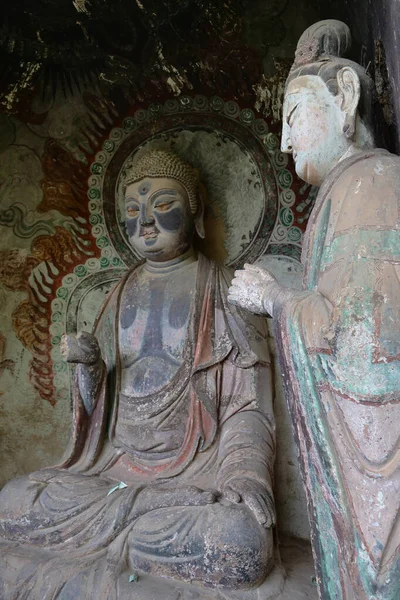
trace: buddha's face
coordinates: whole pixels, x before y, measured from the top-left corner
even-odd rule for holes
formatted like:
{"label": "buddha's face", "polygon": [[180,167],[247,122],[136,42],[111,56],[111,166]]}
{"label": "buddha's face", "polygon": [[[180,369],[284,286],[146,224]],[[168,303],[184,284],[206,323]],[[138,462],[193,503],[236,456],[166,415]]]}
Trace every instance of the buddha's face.
{"label": "buddha's face", "polygon": [[184,253],[191,247],[194,233],[194,219],[191,212],[187,193],[185,189],[178,181],[168,178],[146,178],[128,186],[125,193],[126,225],[130,243],[141,255],[148,259],[159,262],[172,260]]}
{"label": "buddha's face", "polygon": [[296,172],[301,179],[313,185],[320,185],[328,174],[348,149],[350,143],[343,132],[345,114],[340,105],[341,100],[340,96],[333,96],[321,78],[313,75],[304,75],[296,78],[289,83],[285,96],[283,114],[282,142],[281,146],[282,152],[293,154]]}

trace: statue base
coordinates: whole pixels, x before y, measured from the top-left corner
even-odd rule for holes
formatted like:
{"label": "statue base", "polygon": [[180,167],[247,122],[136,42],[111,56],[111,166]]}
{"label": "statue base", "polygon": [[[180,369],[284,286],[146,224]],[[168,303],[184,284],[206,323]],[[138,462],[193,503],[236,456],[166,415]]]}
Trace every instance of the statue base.
{"label": "statue base", "polygon": [[171,580],[152,577],[145,574],[138,573],[138,580],[129,582],[130,573],[126,572],[119,579],[119,596],[125,598],[135,598],[135,600],[152,600],[160,598],[164,600],[284,600],[318,600],[318,594],[315,579],[313,562],[310,545],[302,540],[284,537],[279,546],[283,566],[277,565],[267,579],[259,588],[251,590],[226,591],[202,588],[194,585],[181,584]]}
{"label": "statue base", "polygon": [[[305,541],[293,538],[283,537],[279,546],[282,564],[276,566],[265,582],[258,588],[245,591],[219,590],[200,587],[196,585],[183,584],[171,579],[153,577],[141,572],[133,574],[127,570],[119,576],[117,587],[117,598],[145,600],[210,600],[318,600],[318,595],[315,580],[313,562],[310,545]],[[0,566],[4,568],[7,561],[7,568],[18,573],[23,563],[25,550],[15,544],[7,544],[7,558],[5,553],[0,552]],[[76,588],[68,586],[57,595],[58,600],[77,600]],[[0,582],[0,597],[6,600],[16,598],[12,590],[4,586],[4,582]]]}

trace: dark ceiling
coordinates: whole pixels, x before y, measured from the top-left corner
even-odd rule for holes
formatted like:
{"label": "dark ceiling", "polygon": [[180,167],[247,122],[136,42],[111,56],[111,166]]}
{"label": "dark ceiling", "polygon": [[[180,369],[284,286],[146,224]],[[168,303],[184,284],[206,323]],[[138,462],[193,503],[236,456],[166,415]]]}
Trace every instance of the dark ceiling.
{"label": "dark ceiling", "polygon": [[12,0],[2,5],[0,44],[0,61],[1,67],[0,100],[9,112],[16,112],[18,95],[25,89],[35,88],[44,96],[50,93],[54,96],[59,90],[66,95],[93,85],[100,87],[102,92],[123,94],[129,102],[149,94],[153,97],[167,92],[166,82],[180,91],[192,89],[225,95],[239,95],[245,98],[253,93],[253,85],[260,79],[270,47],[278,48],[286,44],[288,57],[292,56],[298,32],[293,30],[292,20],[287,17],[290,6],[295,11],[304,27],[317,16],[317,0],[114,0]]}
{"label": "dark ceiling", "polygon": [[378,4],[373,11],[368,0],[10,0],[3,1],[0,14],[0,110],[28,121],[40,120],[57,96],[66,98],[85,93],[91,95],[91,103],[96,98],[103,98],[126,113],[126,107],[148,102],[161,101],[173,95],[200,93],[234,99],[248,106],[256,105],[256,88],[261,85],[266,89],[281,89],[292,61],[297,40],[305,28],[320,18],[339,18],[349,22],[353,35],[352,58],[368,67],[380,86],[378,90],[379,109],[377,113],[378,127],[384,133],[385,145],[391,148],[393,133],[384,131],[393,124],[393,109],[384,48],[380,40],[375,39],[373,17],[379,22]]}

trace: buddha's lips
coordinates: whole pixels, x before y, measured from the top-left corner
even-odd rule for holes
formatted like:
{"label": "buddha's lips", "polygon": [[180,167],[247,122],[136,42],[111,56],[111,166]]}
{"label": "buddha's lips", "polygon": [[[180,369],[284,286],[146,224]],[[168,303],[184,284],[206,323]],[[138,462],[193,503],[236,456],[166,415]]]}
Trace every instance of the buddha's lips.
{"label": "buddha's lips", "polygon": [[140,237],[144,237],[146,239],[144,240],[150,239],[154,239],[158,236],[159,232],[159,230],[155,228],[149,229],[144,229],[142,228],[140,232]]}

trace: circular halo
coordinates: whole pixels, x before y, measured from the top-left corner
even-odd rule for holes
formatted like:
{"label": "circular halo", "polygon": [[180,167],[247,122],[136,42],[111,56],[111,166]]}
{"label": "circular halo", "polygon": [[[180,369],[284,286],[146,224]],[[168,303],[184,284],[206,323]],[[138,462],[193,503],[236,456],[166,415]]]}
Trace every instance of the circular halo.
{"label": "circular halo", "polygon": [[278,193],[273,166],[261,140],[249,127],[227,116],[186,111],[177,115],[165,114],[155,122],[145,123],[130,134],[117,148],[104,172],[103,201],[105,221],[113,245],[126,264],[133,264],[140,258],[131,246],[125,229],[124,204],[122,189],[123,173],[138,153],[149,149],[160,148],[172,150],[199,170],[201,181],[206,189],[205,224],[205,241],[198,240],[197,247],[210,259],[237,268],[247,261],[254,261],[265,249],[271,236],[277,215]]}

